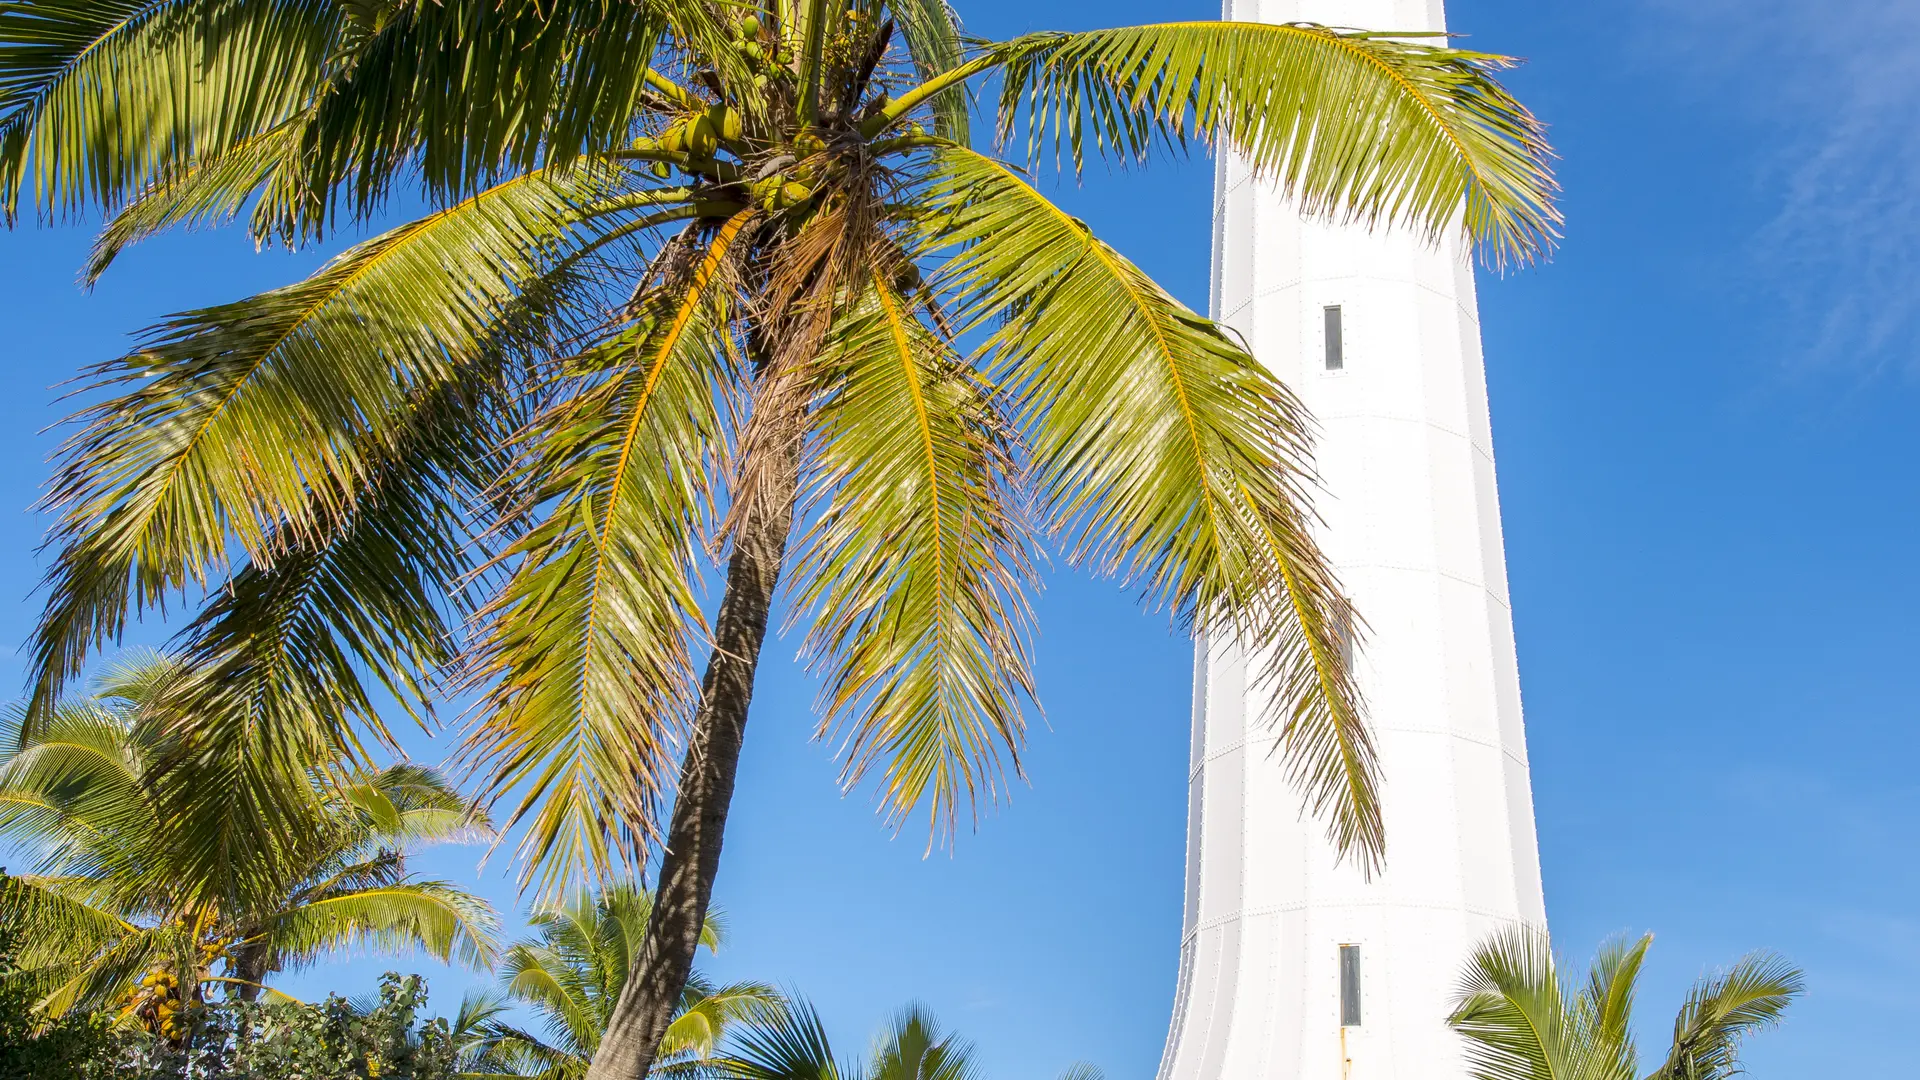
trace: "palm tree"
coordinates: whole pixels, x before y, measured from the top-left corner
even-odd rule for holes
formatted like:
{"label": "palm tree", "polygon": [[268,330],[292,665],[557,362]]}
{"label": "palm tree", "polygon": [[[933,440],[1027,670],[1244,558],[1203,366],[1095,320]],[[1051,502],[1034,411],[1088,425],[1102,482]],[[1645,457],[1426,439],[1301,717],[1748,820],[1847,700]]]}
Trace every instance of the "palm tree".
{"label": "palm tree", "polygon": [[[975,41],[937,0],[66,0],[0,6],[0,208],[107,212],[89,275],[143,236],[246,214],[255,241],[300,244],[366,221],[406,190],[422,190],[434,210],[347,250],[303,283],[168,319],[134,353],[94,369],[97,399],[61,452],[48,502],[59,513],[31,677],[39,710],[129,618],[183,594],[213,596],[185,644],[209,671],[202,739],[248,739],[267,755],[384,734],[361,682],[370,676],[423,708],[444,669],[481,693],[467,749],[491,800],[510,796],[530,880],[551,894],[662,851],[651,929],[601,1048],[594,1080],[643,1077],[681,996],[714,885],[756,669],[777,589],[786,588],[824,685],[819,734],[838,738],[848,786],[873,773],[891,818],[923,814],[936,838],[1019,774],[1030,676],[1027,602],[1038,549],[1129,583],[1192,629],[1259,642],[1280,754],[1339,849],[1371,869],[1383,854],[1375,758],[1346,660],[1349,606],[1311,535],[1309,418],[1235,338],[1190,310],[1044,196],[997,147],[1020,146],[1027,158],[1137,160],[1200,143],[1227,145],[1314,215],[1470,235],[1493,262],[1530,258],[1557,228],[1542,126],[1494,80],[1508,60],[1429,41],[1300,25],[1185,23]],[[969,86],[999,79],[992,147],[973,136]],[[725,562],[713,619],[701,601],[710,552]],[[234,816],[269,829],[272,802]]]}
{"label": "palm tree", "polygon": [[[836,1058],[820,1018],[812,1006],[801,1001],[783,1011],[754,1018],[734,1034],[730,1053],[718,1061],[717,1080],[977,1080],[980,1073],[972,1044],[955,1035],[943,1034],[936,1019],[923,1006],[911,1005],[901,1010],[877,1037],[866,1061],[846,1062]],[[1082,1062],[1065,1071],[1059,1080],[1103,1080],[1101,1071]]]}
{"label": "palm tree", "polygon": [[[466,1071],[473,1076],[533,1076],[553,1080],[576,1080],[585,1075],[637,957],[652,908],[651,895],[626,884],[538,909],[530,920],[537,936],[508,946],[503,963],[505,995],[471,998],[464,1002],[454,1030],[465,1033]],[[688,980],[677,1011],[658,1050],[652,1071],[657,1075],[706,1075],[712,1068],[717,1044],[739,1022],[772,1016],[784,1008],[784,998],[771,987],[756,983],[717,985],[696,971]],[[503,1020],[511,1001],[529,1005],[539,1014],[546,1034],[537,1034]],[[715,952],[724,941],[724,922],[710,911],[702,934],[701,945]]]}
{"label": "palm tree", "polygon": [[[484,818],[437,773],[408,764],[323,777],[318,766],[282,795],[295,829],[267,848],[227,842],[228,793],[208,778],[250,777],[264,787],[288,783],[278,766],[187,758],[156,783],[157,766],[179,752],[172,698],[192,674],[175,660],[149,656],[124,663],[100,675],[90,699],[64,702],[44,717],[20,723],[0,755],[0,835],[30,855],[34,871],[0,883],[0,920],[20,943],[21,975],[38,989],[37,1010],[54,1017],[74,1008],[116,1008],[170,1038],[184,1035],[179,1010],[214,985],[243,1000],[257,996],[273,973],[302,967],[342,948],[418,949],[482,966],[491,960],[494,917],[484,901],[445,882],[417,879],[406,871],[407,852],[424,845],[487,837]],[[230,860],[224,872],[203,876],[181,852],[207,842],[223,848]]]}
{"label": "palm tree", "polygon": [[1761,951],[1747,955],[1726,971],[1703,978],[1692,987],[1676,1019],[1671,1047],[1656,1068],[1643,1073],[1630,1025],[1638,978],[1652,937],[1607,942],[1597,956],[1583,986],[1567,986],[1556,971],[1549,942],[1542,932],[1518,927],[1492,936],[1471,957],[1450,1024],[1468,1040],[1468,1061],[1477,1080],[1728,1080],[1740,1073],[1738,1053],[1743,1041],[1757,1031],[1775,1025],[1805,986],[1802,973],[1778,957]]}

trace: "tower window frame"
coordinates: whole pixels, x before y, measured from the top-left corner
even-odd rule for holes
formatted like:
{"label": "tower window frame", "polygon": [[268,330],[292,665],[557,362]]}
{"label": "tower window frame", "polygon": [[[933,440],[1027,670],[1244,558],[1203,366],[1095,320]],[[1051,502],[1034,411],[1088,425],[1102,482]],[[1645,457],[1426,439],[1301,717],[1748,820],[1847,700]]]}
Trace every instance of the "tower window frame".
{"label": "tower window frame", "polygon": [[1339,304],[1323,305],[1323,370],[1328,372],[1345,371],[1345,363],[1343,306]]}
{"label": "tower window frame", "polygon": [[1339,949],[1340,1006],[1341,1027],[1362,1027],[1362,991],[1361,946],[1357,944],[1340,944]]}

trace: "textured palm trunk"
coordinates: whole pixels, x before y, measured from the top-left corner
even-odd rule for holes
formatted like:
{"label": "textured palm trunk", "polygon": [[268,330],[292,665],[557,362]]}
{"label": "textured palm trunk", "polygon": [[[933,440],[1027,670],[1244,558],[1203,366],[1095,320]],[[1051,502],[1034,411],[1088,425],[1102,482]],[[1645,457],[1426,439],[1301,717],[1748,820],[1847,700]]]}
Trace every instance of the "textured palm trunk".
{"label": "textured palm trunk", "polygon": [[710,657],[673,808],[642,953],[615,1007],[585,1080],[645,1080],[688,978],[712,895],[757,667],[792,520],[797,489],[797,453],[791,448],[766,470],[757,494],[757,507],[737,527]]}
{"label": "textured palm trunk", "polygon": [[234,954],[227,974],[240,981],[236,984],[229,984],[230,992],[240,1000],[249,1002],[257,1000],[262,990],[262,983],[269,972],[268,955],[264,945],[241,946]]}

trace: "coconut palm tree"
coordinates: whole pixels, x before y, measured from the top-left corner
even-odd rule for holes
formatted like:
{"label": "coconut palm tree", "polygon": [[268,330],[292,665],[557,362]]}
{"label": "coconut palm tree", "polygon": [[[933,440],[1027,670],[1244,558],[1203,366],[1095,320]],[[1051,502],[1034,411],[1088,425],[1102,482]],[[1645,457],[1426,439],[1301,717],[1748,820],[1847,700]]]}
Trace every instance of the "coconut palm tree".
{"label": "coconut palm tree", "polygon": [[1644,1073],[1630,1025],[1637,981],[1653,936],[1610,941],[1601,948],[1582,986],[1568,986],[1556,970],[1550,945],[1544,933],[1520,927],[1493,935],[1475,952],[1467,967],[1456,1008],[1447,1021],[1468,1040],[1468,1058],[1473,1075],[1480,1080],[1728,1080],[1740,1073],[1739,1050],[1746,1037],[1776,1024],[1805,986],[1802,973],[1777,956],[1762,952],[1751,953],[1726,970],[1695,982],[1675,1021],[1672,1043],[1662,1061]]}
{"label": "coconut palm tree", "polygon": [[[631,885],[623,884],[537,909],[530,920],[536,936],[510,944],[504,955],[505,993],[465,1001],[454,1030],[465,1033],[465,1070],[472,1076],[531,1076],[554,1080],[576,1080],[585,1075],[640,950],[652,905],[652,895]],[[716,984],[695,971],[689,979],[653,1064],[654,1075],[704,1076],[712,1071],[717,1044],[740,1022],[775,1015],[785,1007],[784,998],[771,987],[756,983]],[[533,1007],[545,1030],[538,1034],[503,1019],[512,1002]],[[722,918],[710,911],[700,944],[716,952],[726,937]]]}
{"label": "coconut palm tree", "polygon": [[114,1008],[171,1037],[183,1035],[178,1011],[216,985],[238,998],[253,999],[275,972],[303,967],[343,948],[421,949],[433,956],[484,965],[491,960],[494,917],[484,901],[447,883],[417,878],[406,871],[407,853],[424,845],[485,838],[485,819],[436,772],[408,765],[322,777],[318,766],[295,787],[275,764],[254,782],[281,790],[293,830],[269,848],[225,844],[231,868],[208,877],[182,851],[222,833],[230,810],[225,790],[204,781],[255,772],[246,761],[202,773],[197,756],[173,766],[168,792],[153,779],[160,763],[178,752],[171,698],[192,674],[176,661],[152,656],[128,661],[100,675],[92,697],[64,702],[44,717],[17,724],[0,756],[0,835],[29,855],[33,871],[0,882],[0,920],[18,941],[21,976],[40,990],[35,1008],[52,1017],[74,1008]]}
{"label": "coconut palm tree", "polygon": [[[980,1070],[973,1045],[955,1034],[943,1034],[936,1019],[921,1005],[911,1005],[901,1010],[875,1040],[866,1061],[844,1061],[836,1057],[816,1010],[802,1001],[782,1011],[753,1018],[735,1030],[728,1053],[719,1060],[715,1074],[718,1080],[978,1080]],[[1060,1080],[1101,1080],[1103,1073],[1091,1065],[1078,1062],[1061,1075]]]}
{"label": "coconut palm tree", "polygon": [[[681,997],[716,876],[757,664],[777,590],[785,588],[824,683],[819,734],[837,737],[849,786],[872,774],[890,816],[923,815],[936,837],[1019,774],[1030,676],[1027,598],[1039,549],[1133,585],[1195,631],[1239,635],[1260,645],[1279,752],[1340,850],[1372,867],[1383,852],[1374,755],[1347,663],[1348,604],[1311,536],[1309,418],[1239,342],[1177,300],[1032,185],[1020,163],[1141,160],[1201,143],[1227,146],[1311,214],[1471,237],[1491,261],[1524,260],[1550,241],[1557,221],[1541,126],[1494,79],[1507,60],[1427,40],[1309,26],[1197,22],[975,41],[940,0],[63,0],[0,4],[0,208],[107,214],[88,274],[158,230],[245,217],[258,244],[333,237],[421,191],[430,210],[341,254],[305,282],[168,319],[133,353],[95,369],[95,400],[61,453],[48,503],[58,514],[31,679],[38,710],[133,616],[183,594],[212,597],[185,646],[215,677],[194,717],[266,755],[384,735],[362,682],[372,677],[422,707],[450,668],[480,694],[468,749],[492,799],[509,797],[531,880],[552,891],[662,851],[653,923],[600,1052],[595,1079],[642,1077]],[[974,137],[971,88],[998,79],[991,141]],[[702,597],[711,555],[724,562],[711,619]],[[234,817],[270,830],[271,800]]]}

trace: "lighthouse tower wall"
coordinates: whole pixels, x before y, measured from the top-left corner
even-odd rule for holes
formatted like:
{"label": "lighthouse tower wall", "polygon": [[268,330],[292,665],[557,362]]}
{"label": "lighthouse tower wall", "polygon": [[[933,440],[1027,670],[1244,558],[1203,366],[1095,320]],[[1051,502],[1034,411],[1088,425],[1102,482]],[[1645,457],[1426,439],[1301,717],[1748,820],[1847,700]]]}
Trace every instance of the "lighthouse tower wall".
{"label": "lighthouse tower wall", "polygon": [[[1464,242],[1452,236],[1437,245],[1411,231],[1310,223],[1228,153],[1217,172],[1212,309],[1304,401],[1321,424],[1315,462],[1323,483],[1321,539],[1366,624],[1357,664],[1381,756],[1388,860],[1371,882],[1335,856],[1272,752],[1274,726],[1239,645],[1203,639],[1196,649],[1186,894],[1179,987],[1160,1080],[1455,1080],[1466,1076],[1460,1042],[1443,1024],[1465,957],[1486,933],[1510,923],[1545,924],[1471,262]],[[1227,0],[1227,19],[1397,30],[1443,29],[1441,3],[1422,0]]]}

